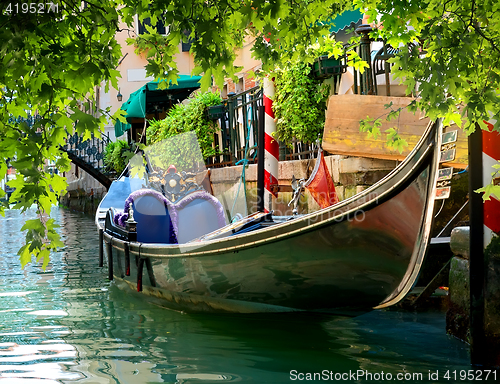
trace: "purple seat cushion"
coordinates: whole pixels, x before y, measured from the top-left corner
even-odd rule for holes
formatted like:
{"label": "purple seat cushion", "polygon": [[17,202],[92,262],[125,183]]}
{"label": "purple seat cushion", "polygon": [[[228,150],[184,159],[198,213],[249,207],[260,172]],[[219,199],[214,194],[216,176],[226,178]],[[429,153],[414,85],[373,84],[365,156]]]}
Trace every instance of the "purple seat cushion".
{"label": "purple seat cushion", "polygon": [[175,204],[166,199],[161,193],[150,189],[141,189],[130,194],[125,203],[124,212],[117,213],[114,218],[115,223],[124,227],[127,219],[130,206],[134,209],[134,218],[137,224],[138,241],[148,243],[184,243],[220,228],[226,225],[223,207],[216,198],[205,191],[198,191],[191,193]]}

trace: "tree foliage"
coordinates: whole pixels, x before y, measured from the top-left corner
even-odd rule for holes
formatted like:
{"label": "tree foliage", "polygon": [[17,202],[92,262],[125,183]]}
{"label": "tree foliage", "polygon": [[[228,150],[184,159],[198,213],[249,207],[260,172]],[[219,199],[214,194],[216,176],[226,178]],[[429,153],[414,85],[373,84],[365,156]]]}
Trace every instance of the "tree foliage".
{"label": "tree foliage", "polygon": [[131,25],[135,13],[139,14],[139,20],[149,16],[153,26],[161,19],[168,28],[168,35],[162,36],[156,34],[154,28],[147,27],[148,33],[142,34],[138,40],[131,39],[129,43],[135,43],[141,52],[146,52],[150,60],[146,69],[151,75],[165,74],[167,79],[175,81],[178,72],[174,58],[180,41],[186,40],[185,30],[189,32],[189,37],[192,41],[191,52],[194,56],[196,66],[193,75],[203,74],[201,82],[203,90],[212,84],[212,77],[221,88],[225,77],[233,77],[238,68],[233,65],[238,50],[247,39],[254,42],[252,50],[255,57],[262,60],[264,70],[272,68],[278,61],[297,61],[307,56],[306,51],[310,45],[329,36],[330,25],[328,19],[352,5],[344,0],[252,0],[248,1],[232,0],[171,0],[147,1],[123,0],[125,6],[123,13],[125,20]]}
{"label": "tree foliage", "polygon": [[[0,152],[4,155],[0,167],[0,178],[5,177],[7,160],[16,168],[17,178],[9,183],[15,190],[11,197],[15,208],[27,209],[36,203],[39,219],[26,222],[26,244],[21,247],[19,254],[22,266],[30,262],[33,256],[47,264],[50,251],[62,245],[53,220],[47,218],[52,206],[57,203],[58,196],[65,192],[66,182],[60,175],[48,173],[46,166],[49,160],[61,171],[69,170],[69,158],[59,150],[68,135],[77,132],[88,138],[93,134],[99,136],[105,120],[104,115],[97,117],[92,113],[85,112],[93,109],[89,102],[93,96],[94,88],[103,81],[110,81],[116,87],[118,73],[115,69],[120,55],[120,48],[114,39],[118,20],[118,13],[114,1],[103,6],[96,2],[92,7],[80,8],[81,2],[64,2],[54,9],[44,8],[44,13],[24,12],[21,7],[7,13],[5,1],[0,16]],[[38,116],[31,125],[26,123],[29,114]]]}
{"label": "tree foliage", "polygon": [[[282,58],[299,58],[310,44],[328,34],[328,26],[322,22],[346,7],[343,0],[310,0],[297,2],[293,0],[253,0],[244,2],[237,0],[111,0],[97,1],[62,0],[53,7],[45,7],[42,14],[29,8],[26,12],[21,7],[6,9],[7,4],[3,3],[0,15],[0,150],[4,157],[0,164],[0,178],[4,178],[9,160],[17,171],[17,178],[9,184],[16,188],[11,200],[16,202],[15,207],[25,210],[35,204],[40,219],[26,224],[26,243],[19,252],[22,266],[29,262],[33,256],[47,263],[50,250],[61,245],[53,221],[45,219],[61,194],[65,192],[66,184],[64,179],[57,175],[52,175],[45,170],[47,161],[54,162],[61,172],[69,170],[70,160],[60,149],[69,134],[77,133],[89,139],[92,133],[99,137],[110,111],[97,111],[93,102],[96,88],[104,82],[116,89],[119,73],[116,68],[121,57],[121,51],[115,37],[123,20],[132,31],[136,14],[141,21],[149,16],[154,26],[160,18],[169,28],[169,34],[162,36],[156,34],[154,28],[148,27],[148,32],[132,43],[148,54],[147,73],[161,79],[176,81],[178,72],[174,57],[178,50],[178,43],[186,38],[185,31],[189,31],[196,65],[193,75],[203,74],[202,89],[212,86],[212,77],[218,85],[222,85],[224,77],[233,76],[237,69],[234,65],[236,53],[246,39],[254,39],[254,55],[263,60],[265,67],[271,67]],[[32,126],[18,121],[30,114],[40,116]],[[113,117],[125,122],[120,109]]]}
{"label": "tree foliage", "polygon": [[[500,131],[500,5],[497,1],[453,0],[446,1],[422,0],[411,2],[396,0],[355,0],[356,5],[366,10],[370,17],[381,25],[375,35],[384,39],[394,47],[401,47],[401,53],[391,60],[394,72],[408,88],[407,92],[416,96],[409,109],[423,111],[432,119],[442,118],[445,125],[454,123],[470,134],[477,128],[488,129],[485,121],[490,121],[494,126],[494,131]],[[486,192],[483,196],[487,200],[496,190],[496,196],[500,196],[492,182],[476,192]]]}
{"label": "tree foliage", "polygon": [[[35,256],[47,263],[49,251],[61,245],[54,222],[46,217],[66,187],[65,179],[46,171],[47,161],[54,162],[61,172],[69,169],[69,159],[60,149],[69,134],[76,132],[88,138],[93,134],[99,137],[110,111],[97,111],[93,102],[96,87],[104,83],[117,89],[117,66],[122,54],[115,37],[123,20],[132,31],[136,15],[142,21],[149,16],[154,26],[160,18],[169,29],[168,35],[159,36],[152,27],[137,40],[129,41],[148,57],[147,74],[176,83],[178,72],[174,57],[187,30],[193,42],[191,49],[196,64],[192,75],[202,74],[202,88],[209,88],[213,80],[221,86],[225,77],[232,77],[239,69],[233,64],[238,50],[246,42],[253,42],[253,55],[262,61],[265,69],[273,69],[278,62],[312,61],[306,53],[310,44],[321,43],[329,34],[327,20],[352,4],[343,0],[102,0],[60,0],[51,13],[46,6],[43,13],[19,10],[8,13],[4,2],[0,11],[0,150],[4,157],[0,164],[0,178],[4,178],[9,160],[17,170],[17,178],[10,184],[17,189],[12,196],[16,208],[26,209],[36,203],[39,220],[25,223],[26,241],[19,253],[23,266]],[[406,50],[394,60],[395,67],[411,90],[420,97],[413,106],[426,111],[431,118],[443,116],[470,131],[476,122],[484,128],[482,121],[491,114],[498,122],[499,98],[497,91],[499,76],[499,4],[490,0],[483,2],[421,0],[410,2],[398,0],[356,0],[359,6],[366,9],[374,17],[378,13],[385,28],[379,33],[394,46],[418,41],[423,52],[420,56]],[[29,114],[39,116],[32,126],[21,121]],[[113,118],[125,121],[120,109]]]}
{"label": "tree foliage", "polygon": [[483,1],[453,0],[449,1],[425,0],[410,2],[398,0],[356,0],[355,3],[369,14],[371,19],[381,26],[374,35],[383,38],[392,46],[401,48],[401,53],[391,60],[393,67],[392,71],[408,88],[408,93],[416,96],[411,108],[423,110],[432,119],[443,118],[445,124],[453,123],[471,133],[477,125],[486,130],[485,120],[495,119],[495,130],[500,131],[500,96],[498,87],[500,78],[500,3],[493,1]]}

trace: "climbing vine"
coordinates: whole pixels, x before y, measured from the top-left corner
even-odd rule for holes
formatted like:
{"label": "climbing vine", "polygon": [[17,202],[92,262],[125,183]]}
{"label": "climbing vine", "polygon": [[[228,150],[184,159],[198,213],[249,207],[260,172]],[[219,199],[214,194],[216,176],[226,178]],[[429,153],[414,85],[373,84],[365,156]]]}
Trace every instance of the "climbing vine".
{"label": "climbing vine", "polygon": [[275,73],[275,83],[276,91],[273,106],[276,119],[277,137],[280,141],[287,143],[291,143],[294,138],[300,141],[310,143],[315,141],[322,132],[324,127],[326,104],[329,95],[330,87],[321,80],[317,80],[310,76],[311,67],[301,62],[278,69]]}
{"label": "climbing vine", "polygon": [[277,139],[289,144],[295,139],[307,143],[315,142],[321,136],[324,127],[327,102],[330,92],[330,85],[325,83],[323,79],[318,79],[313,76],[311,62],[320,56],[327,56],[339,59],[346,54],[347,59],[343,64],[350,65],[362,72],[368,64],[362,61],[352,48],[346,53],[342,43],[337,41],[332,36],[322,39],[307,49],[307,61],[303,58],[288,62],[274,70],[271,74],[274,78],[276,90],[273,106],[276,119]]}

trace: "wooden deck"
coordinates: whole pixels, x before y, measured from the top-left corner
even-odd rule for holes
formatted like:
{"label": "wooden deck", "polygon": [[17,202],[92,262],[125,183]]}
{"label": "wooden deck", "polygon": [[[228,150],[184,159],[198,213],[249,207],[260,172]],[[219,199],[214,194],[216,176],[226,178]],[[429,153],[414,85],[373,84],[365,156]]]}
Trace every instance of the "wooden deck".
{"label": "wooden deck", "polygon": [[[399,119],[395,119],[388,122],[384,120],[381,129],[382,135],[378,139],[370,138],[359,130],[360,120],[369,117],[374,119],[385,116],[390,110],[383,106],[392,103],[392,110],[407,106],[411,101],[408,97],[397,97],[358,95],[352,95],[335,95],[330,97],[328,106],[323,138],[323,148],[331,154],[349,155],[392,160],[403,160],[419,140],[429,122],[428,118],[419,113],[414,114],[404,109],[401,113]],[[464,169],[468,162],[468,143],[466,134],[455,125],[445,128],[445,132],[458,130],[458,138],[456,143],[456,155],[454,160],[443,165]],[[392,127],[398,128],[400,136],[407,141],[409,145],[406,150],[400,153],[387,147],[384,131]]]}

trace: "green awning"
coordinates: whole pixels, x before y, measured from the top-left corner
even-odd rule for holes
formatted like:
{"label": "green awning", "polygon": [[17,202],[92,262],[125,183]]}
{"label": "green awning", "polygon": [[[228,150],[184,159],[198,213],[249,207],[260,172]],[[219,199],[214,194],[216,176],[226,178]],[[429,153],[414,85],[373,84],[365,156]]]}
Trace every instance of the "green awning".
{"label": "green awning", "polygon": [[122,122],[117,120],[114,127],[115,132],[115,136],[118,137],[122,135],[128,130],[131,128],[131,124],[126,123],[128,124],[122,123]]}
{"label": "green awning", "polygon": [[[159,81],[152,81],[146,84],[136,91],[132,93],[127,101],[122,105],[121,109],[126,111],[127,124],[117,121],[115,124],[115,136],[118,137],[124,134],[127,130],[131,128],[131,118],[146,118],[147,102],[162,100],[167,100],[169,95],[175,94],[177,98],[183,99],[187,97],[191,91],[200,87],[199,82],[202,76],[195,76],[181,75],[178,79],[178,84],[174,84],[170,83],[167,89],[162,90],[158,89]],[[187,92],[182,92],[184,90]]]}
{"label": "green awning", "polygon": [[131,128],[129,119],[134,118],[145,118],[146,92],[145,85],[138,90],[132,93],[127,101],[122,105],[121,109],[126,111],[126,116],[128,123],[123,123],[120,121],[116,121],[115,126],[115,136],[118,137],[124,134],[127,130]]}
{"label": "green awning", "polygon": [[[199,88],[200,86],[199,81],[201,80],[201,76],[195,76],[181,75],[178,79],[178,84],[172,84],[172,82],[169,83],[168,90],[173,90],[191,88]],[[159,81],[152,81],[145,85],[148,91],[154,91],[159,90],[158,87]]]}
{"label": "green awning", "polygon": [[138,90],[134,92],[130,95],[129,99],[122,107],[127,113],[127,118],[144,118],[146,114],[145,115],[146,95],[146,90],[144,86]]}
{"label": "green awning", "polygon": [[352,23],[356,23],[363,18],[363,14],[358,10],[346,10],[341,14],[337,15],[334,19],[330,21],[331,25],[330,32],[333,33],[337,33],[347,27]]}

